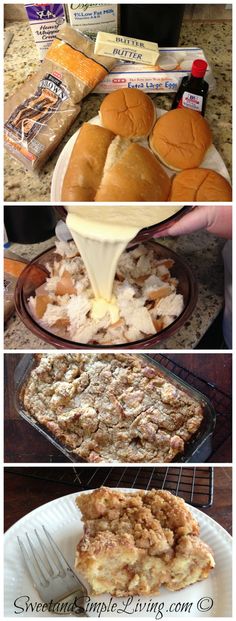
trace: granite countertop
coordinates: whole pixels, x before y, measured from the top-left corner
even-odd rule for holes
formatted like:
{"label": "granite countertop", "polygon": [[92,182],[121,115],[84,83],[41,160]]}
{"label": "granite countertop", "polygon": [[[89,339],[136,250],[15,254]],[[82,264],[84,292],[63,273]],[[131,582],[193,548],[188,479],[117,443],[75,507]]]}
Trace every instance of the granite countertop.
{"label": "granite countertop", "polygon": [[[190,349],[195,348],[222,308],[224,300],[224,286],[223,282],[224,274],[223,262],[221,252],[225,241],[203,231],[193,234],[174,238],[166,238],[157,240],[169,247],[185,259],[192,269],[198,283],[198,301],[192,315],[178,332],[170,338],[162,342],[152,349]],[[16,314],[8,321],[5,332],[4,348],[17,350],[25,349],[29,350],[52,349],[54,348],[38,338],[26,328]],[[11,244],[10,250],[30,260],[54,244],[55,237],[44,242],[32,245]]]}
{"label": "granite countertop", "polygon": [[[232,109],[231,100],[231,88],[232,84],[231,71],[231,22],[193,22],[183,22],[179,45],[186,46],[198,46],[203,48],[208,60],[212,65],[213,73],[216,80],[216,88],[214,92],[209,94],[206,115],[212,129],[214,143],[223,158],[231,175],[231,140],[232,136],[231,113]],[[20,163],[15,160],[6,152],[5,156],[4,197],[7,202],[26,202],[49,201],[52,174],[58,157],[66,143],[82,123],[97,115],[102,100],[104,95],[91,94],[83,101],[81,113],[76,121],[53,155],[48,161],[39,175],[25,171]],[[5,56],[5,98],[37,68],[38,63],[37,54],[30,27],[27,22],[17,22],[6,25],[6,29],[12,32],[14,36]],[[171,105],[171,95],[151,95],[157,106],[168,110]]]}

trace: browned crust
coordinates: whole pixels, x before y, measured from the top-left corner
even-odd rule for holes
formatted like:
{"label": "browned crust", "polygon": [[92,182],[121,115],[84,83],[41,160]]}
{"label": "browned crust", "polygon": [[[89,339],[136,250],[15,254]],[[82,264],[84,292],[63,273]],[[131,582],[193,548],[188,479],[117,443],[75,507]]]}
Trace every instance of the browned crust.
{"label": "browned crust", "polygon": [[[124,396],[128,401],[123,402],[120,395],[112,394],[110,387],[110,378],[105,385],[101,384],[102,390],[99,411],[91,396],[90,404],[83,405],[83,391],[89,386],[86,371],[78,372],[76,387],[81,390],[82,400],[79,407],[73,402],[73,384],[67,383],[66,387],[72,394],[57,397],[53,381],[48,385],[52,397],[59,400],[48,419],[40,401],[39,406],[42,411],[37,411],[37,406],[33,406],[32,386],[41,382],[33,372],[40,367],[40,362],[52,358],[50,354],[35,354],[33,366],[20,391],[20,399],[24,405],[24,409],[31,418],[61,443],[62,447],[69,449],[78,461],[100,462],[123,461],[140,463],[144,461],[152,463],[159,461],[163,463],[168,463],[173,460],[175,456],[185,450],[185,443],[194,437],[201,427],[204,415],[204,410],[200,403],[193,399],[185,388],[179,392],[178,382],[165,381],[165,374],[160,373],[156,366],[143,357],[128,354],[110,355],[103,368],[105,373],[110,371],[110,364],[117,362],[118,366],[113,368],[122,369],[128,359],[133,364],[142,365],[137,370],[144,383],[140,393],[131,382],[137,381],[138,375],[130,375],[131,384],[124,383]],[[187,421],[187,428],[179,435],[173,418],[173,423],[167,420],[163,428],[158,426],[156,431],[155,420],[145,407],[139,405],[143,389],[146,400],[157,390],[155,400],[158,399],[158,377],[163,384],[162,391],[163,407],[178,409],[178,395],[188,399],[190,408],[192,403],[195,409],[191,411],[191,416]],[[127,417],[126,409],[135,408],[132,398],[137,398],[137,408],[134,412],[135,417]],[[65,355],[58,355],[65,365],[65,369],[70,370],[70,365]],[[83,360],[90,362],[91,354],[77,354],[76,357],[83,356]],[[95,354],[94,361],[102,359],[103,363],[105,354]],[[108,429],[104,417],[107,408],[108,415]],[[110,440],[113,427],[113,442],[112,447]],[[173,406],[168,405],[170,399],[173,400]],[[111,416],[108,411],[112,403]],[[143,450],[139,451],[139,446],[144,446]],[[60,381],[55,385],[60,388]],[[137,435],[137,446],[134,442]],[[53,360],[58,357],[55,353]],[[130,373],[130,366],[126,370]],[[136,426],[139,431],[136,435]],[[124,455],[127,446],[126,458]]]}

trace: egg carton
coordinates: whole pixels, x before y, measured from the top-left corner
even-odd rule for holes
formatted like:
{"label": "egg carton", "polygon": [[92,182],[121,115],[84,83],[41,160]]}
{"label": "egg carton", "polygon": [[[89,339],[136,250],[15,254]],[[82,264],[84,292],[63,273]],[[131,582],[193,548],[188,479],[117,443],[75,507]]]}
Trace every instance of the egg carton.
{"label": "egg carton", "polygon": [[181,81],[184,76],[190,76],[193,61],[197,59],[205,60],[208,64],[206,72],[205,79],[209,85],[209,92],[215,88],[215,80],[210,66],[202,49],[197,47],[186,48],[182,47],[174,47],[164,48],[159,48],[160,53],[157,66],[151,66],[127,62],[118,62],[109,74],[94,89],[93,93],[109,93],[121,88],[136,88],[148,93],[173,93],[177,91]]}

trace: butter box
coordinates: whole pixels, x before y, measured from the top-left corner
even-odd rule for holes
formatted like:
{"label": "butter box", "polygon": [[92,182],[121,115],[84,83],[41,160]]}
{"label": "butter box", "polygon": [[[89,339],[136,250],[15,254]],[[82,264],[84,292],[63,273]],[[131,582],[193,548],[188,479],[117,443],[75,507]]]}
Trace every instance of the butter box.
{"label": "butter box", "polygon": [[[110,73],[106,76],[104,80],[98,84],[93,92],[105,94],[116,90],[120,88],[137,88],[148,93],[172,93],[176,92],[183,77],[191,74],[191,70],[192,64],[195,59],[202,59],[207,60],[202,49],[197,47],[188,48],[178,47],[172,47],[170,48],[159,48],[160,53],[157,63],[155,67],[141,64],[122,62],[117,63]],[[206,74],[204,79],[208,82],[210,91],[214,89],[215,83],[211,68],[208,63]]]}
{"label": "butter box", "polygon": [[126,60],[137,63],[146,64],[153,66],[156,64],[159,54],[159,49],[157,43],[142,40],[117,34],[117,35],[100,31],[97,35],[95,46],[95,53],[99,55],[113,57],[122,60]]}

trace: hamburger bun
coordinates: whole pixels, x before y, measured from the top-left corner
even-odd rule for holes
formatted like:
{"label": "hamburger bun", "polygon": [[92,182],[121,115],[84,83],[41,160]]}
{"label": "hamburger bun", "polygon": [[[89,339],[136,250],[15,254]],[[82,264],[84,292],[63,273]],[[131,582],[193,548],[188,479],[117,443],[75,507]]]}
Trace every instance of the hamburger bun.
{"label": "hamburger bun", "polygon": [[232,200],[232,190],[230,185],[226,179],[213,170],[201,168],[195,168],[183,171],[175,176],[173,180],[169,200],[176,202],[180,201],[191,202],[208,202],[212,201],[217,202],[227,202]]}
{"label": "hamburger bun", "polygon": [[168,176],[156,159],[149,150],[135,143],[132,143],[117,136],[108,149],[107,159],[102,180],[95,197],[95,201],[166,201],[170,190],[171,181]]}
{"label": "hamburger bun", "polygon": [[210,129],[207,122],[198,112],[185,108],[180,109],[176,109],[166,113],[157,120],[150,137],[150,147],[155,154],[165,166],[173,170],[178,171],[200,166],[207,150],[210,146],[212,142],[212,137]]}
{"label": "hamburger bun", "polygon": [[107,154],[108,148],[115,136],[111,131],[97,125],[93,125],[88,123],[84,123],[81,128],[72,151],[68,166],[64,177],[61,194],[61,200],[66,202],[89,201],[93,201],[98,187],[100,183]]}
{"label": "hamburger bun", "polygon": [[156,113],[154,105],[150,97],[137,89],[129,88],[125,88],[109,93],[104,99],[100,108],[100,117],[103,126],[116,134],[127,138],[131,138],[136,140],[148,137],[153,127],[156,117]]}

